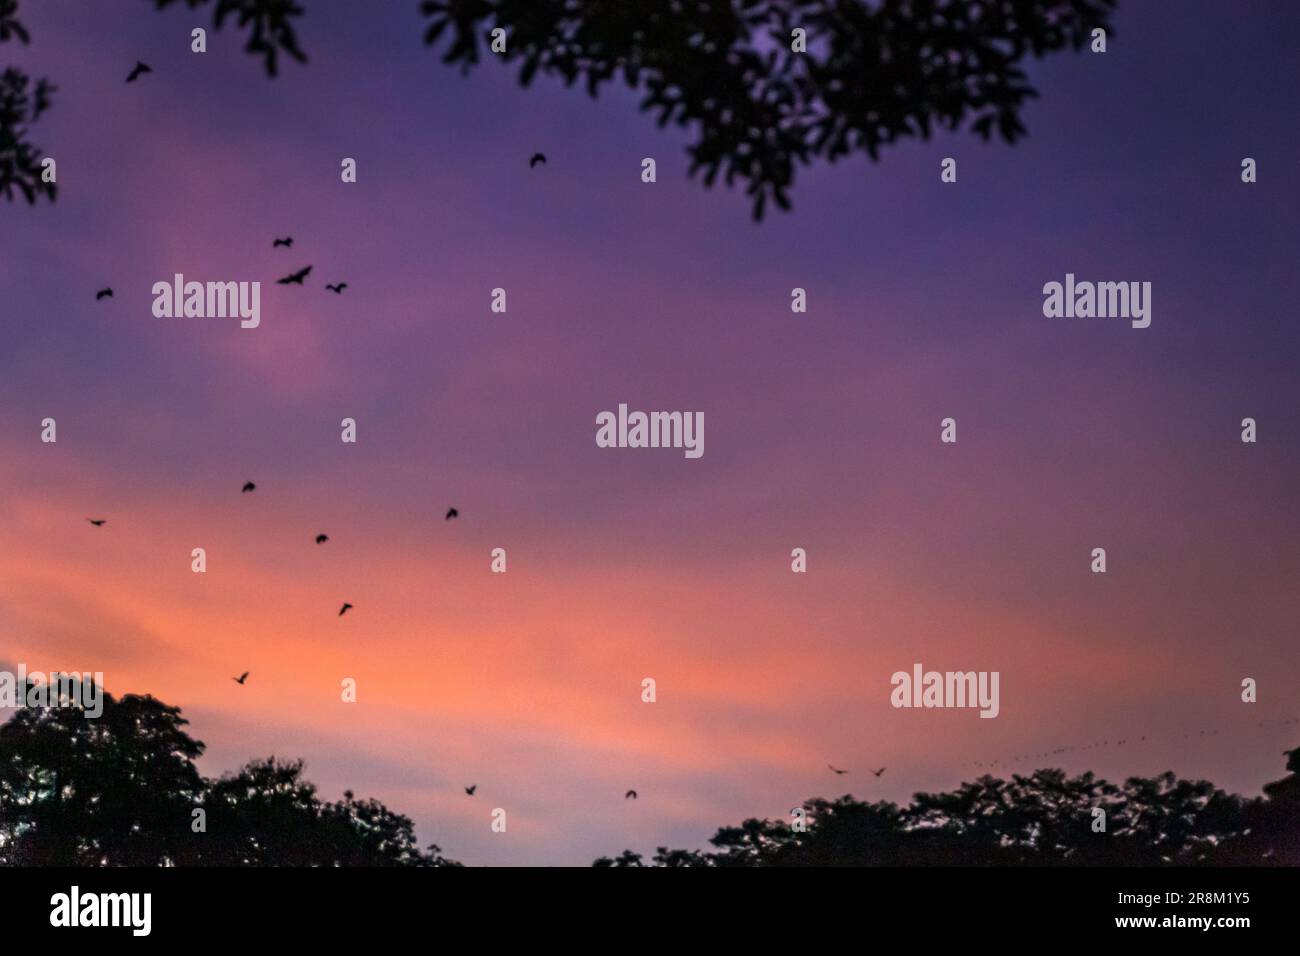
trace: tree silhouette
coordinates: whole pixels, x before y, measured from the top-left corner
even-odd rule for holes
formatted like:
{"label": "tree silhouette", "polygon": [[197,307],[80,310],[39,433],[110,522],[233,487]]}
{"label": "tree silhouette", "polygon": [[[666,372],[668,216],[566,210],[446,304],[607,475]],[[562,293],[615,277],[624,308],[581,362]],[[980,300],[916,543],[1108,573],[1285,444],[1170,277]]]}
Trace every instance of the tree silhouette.
{"label": "tree silhouette", "polygon": [[1249,833],[1225,850],[1225,854],[1232,854],[1234,862],[1252,863],[1262,859],[1268,862],[1293,866],[1300,865],[1300,838],[1295,821],[1300,817],[1300,747],[1286,752],[1288,776],[1262,787],[1267,800],[1255,803],[1248,810]]}
{"label": "tree silhouette", "polygon": [[[630,849],[615,858],[601,857],[592,864],[599,867],[680,866],[1062,865],[1075,866],[1260,865],[1300,863],[1300,751],[1290,751],[1289,777],[1264,787],[1266,798],[1249,798],[1228,794],[1206,781],[1187,781],[1168,773],[1151,778],[1131,778],[1119,787],[1086,773],[1072,778],[1056,768],[1004,780],[987,775],[947,793],[917,794],[905,809],[889,802],[865,803],[847,795],[832,801],[820,798],[807,801],[804,832],[783,821],[748,819],[738,826],[720,828],[710,841],[715,851],[658,849],[650,865]],[[1093,830],[1095,808],[1106,811],[1106,832]]]}
{"label": "tree silhouette", "polygon": [[[268,76],[277,75],[279,54],[283,52],[303,64],[308,59],[299,46],[293,24],[293,18],[301,16],[305,10],[294,0],[215,0],[213,7],[213,27],[220,30],[228,19],[233,19],[239,28],[248,30],[249,37],[244,50],[262,57]],[[158,10],[178,4],[181,0],[152,0]],[[185,5],[191,9],[206,5],[210,0],[184,0]]]}
{"label": "tree silhouette", "polygon": [[[347,791],[339,802],[322,802],[299,761],[262,758],[217,779],[204,778],[195,765],[205,746],[190,736],[180,710],[149,696],[103,694],[103,714],[91,718],[61,689],[57,702],[20,709],[0,729],[0,865],[119,866],[460,866],[434,845],[420,849],[410,819]],[[633,850],[594,861],[600,867],[952,865],[1129,866],[1194,865],[1300,865],[1300,753],[1288,751],[1287,777],[1265,785],[1263,798],[1228,794],[1207,781],[1184,780],[1168,772],[1115,785],[1086,772],[1072,777],[1055,768],[1004,779],[986,775],[946,793],[917,793],[910,804],[817,798],[804,803],[806,827],[781,821],[752,819],[718,829],[708,851],[659,847],[649,863]],[[1106,814],[1104,833],[1093,826],[1098,808]]]}
{"label": "tree silhouette", "polygon": [[0,862],[11,864],[80,866],[111,865],[142,865],[176,857],[188,839],[190,809],[201,797],[204,784],[193,763],[204,747],[185,733],[179,711],[150,697],[129,696],[118,701],[105,696],[103,714],[97,719],[88,719],[80,708],[68,706],[21,709],[0,728]]}
{"label": "tree silhouette", "polygon": [[[179,710],[148,696],[126,695],[119,700],[105,693],[103,715],[92,719],[72,700],[62,697],[58,706],[23,708],[0,728],[0,864],[85,866],[154,865],[265,866],[457,866],[434,845],[423,852],[416,843],[412,822],[374,800],[357,800],[350,791],[337,803],[321,802],[314,785],[302,778],[302,761],[253,760],[238,772],[210,781],[194,767],[205,746],[189,736]],[[195,831],[196,810],[203,810],[203,827]]]}
{"label": "tree silhouette", "polygon": [[[580,82],[594,99],[604,84],[619,81],[642,94],[641,109],[656,114],[658,124],[692,128],[697,138],[688,148],[690,171],[710,187],[721,173],[727,185],[744,180],[755,219],[761,219],[769,199],[787,210],[796,162],[834,161],[862,151],[875,160],[881,147],[907,137],[928,138],[936,125],[955,130],[965,123],[986,141],[995,130],[1010,144],[1026,131],[1019,114],[1025,100],[1036,95],[1018,64],[1027,57],[1085,45],[1095,28],[1109,29],[1113,0],[878,0],[682,0],[427,0],[421,7],[427,17],[426,44],[450,37],[443,60],[467,70],[479,61],[485,34],[500,27],[508,39],[501,59],[520,62],[519,81],[526,87],[538,73],[559,76],[568,86]],[[806,50],[794,50],[796,29],[805,31]]]}
{"label": "tree silhouette", "polygon": [[[40,164],[41,152],[27,140],[29,128],[50,105],[54,87],[44,78],[32,85],[30,76],[11,66],[0,75],[0,192],[11,202],[18,191],[33,205],[40,194],[52,200],[56,197],[56,184],[42,181]],[[0,42],[16,39],[25,45],[30,42],[29,34],[17,17],[17,0],[0,0]]]}
{"label": "tree silhouette", "polygon": [[201,865],[238,866],[425,866],[458,865],[441,857],[439,847],[431,846],[427,855],[418,848],[410,818],[394,813],[377,800],[359,800],[348,790],[340,803],[323,803],[317,798],[315,786],[302,778],[303,763],[272,758],[250,762],[236,774],[224,776],[210,785],[203,801],[209,812],[209,832],[231,835],[217,841],[195,840],[200,852],[191,862]]}
{"label": "tree silhouette", "polygon": [[[506,47],[490,57],[519,65],[519,82],[526,87],[540,74],[582,86],[594,99],[607,84],[620,82],[641,95],[640,108],[655,115],[659,126],[672,124],[692,130],[689,173],[706,184],[744,182],[755,219],[762,219],[769,202],[788,210],[796,166],[864,153],[875,161],[882,147],[908,137],[929,138],[935,128],[967,128],[987,141],[996,134],[1011,144],[1026,132],[1020,111],[1036,95],[1021,67],[1026,59],[1086,44],[1095,28],[1110,31],[1114,0],[748,0],[428,0],[421,5],[427,45],[445,44],[442,60],[467,72],[478,63],[493,31],[504,30]],[[306,63],[293,26],[305,8],[293,0],[183,0],[190,10],[212,4],[214,29],[230,21],[248,32],[247,51],[261,57],[268,74],[275,76],[281,54]],[[11,199],[14,184],[35,201],[29,166],[38,151],[22,143],[25,125],[41,112],[25,100],[26,77],[16,71],[5,83],[18,91],[11,107],[0,113],[0,186]],[[0,37],[27,35],[14,18],[17,0],[0,0]],[[160,10],[180,4],[181,0],[150,0]]]}

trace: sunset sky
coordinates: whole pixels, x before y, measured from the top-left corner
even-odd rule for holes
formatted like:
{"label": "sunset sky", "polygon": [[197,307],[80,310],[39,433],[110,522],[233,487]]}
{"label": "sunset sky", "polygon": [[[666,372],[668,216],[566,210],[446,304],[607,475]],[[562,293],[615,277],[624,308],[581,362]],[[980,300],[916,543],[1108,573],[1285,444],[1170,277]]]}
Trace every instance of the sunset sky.
{"label": "sunset sky", "polygon": [[[268,78],[233,26],[213,32],[208,10],[47,0],[21,6],[31,46],[0,45],[0,57],[59,87],[30,138],[58,162],[58,201],[0,205],[0,665],[103,672],[110,693],[150,693],[183,709],[212,776],[261,756],[301,757],[327,800],[351,788],[413,818],[420,839],[469,864],[586,864],[601,854],[703,845],[717,827],[839,793],[900,801],[974,777],[973,761],[1127,736],[1129,744],[1041,762],[1116,778],[1172,770],[1251,795],[1284,773],[1283,749],[1300,744],[1297,646],[1300,611],[1300,133],[1295,104],[1300,7],[1284,3],[1122,2],[1107,54],[1067,53],[1033,64],[1027,140],[1012,147],[960,133],[798,172],[791,211],[754,224],[745,195],[686,178],[688,131],[659,129],[621,89],[595,100],[544,78],[522,90],[512,68],[486,61],[465,77],[424,45],[416,0],[365,6],[308,0],[298,36],[311,61]],[[931,669],[1000,671],[1001,715],[892,709],[889,676],[918,662]],[[1043,317],[1041,287],[1070,271],[1080,279],[1152,282],[1152,323]],[[154,318],[151,285],[178,272],[195,281],[262,281],[260,329],[219,318]],[[703,411],[706,453],[597,448],[595,415],[618,408]],[[209,27],[207,54],[190,53],[191,27]],[[341,158],[357,158],[358,183],[340,183]],[[958,183],[939,182],[944,156],[959,160]],[[1259,680],[1259,703],[1240,702],[1243,677]],[[808,313],[790,312],[791,288],[808,289]],[[958,420],[957,444],[939,443],[942,418]],[[488,311],[493,287],[508,290],[508,313]],[[1089,572],[1092,548],[1107,548],[1108,573]],[[790,572],[793,547],[808,549],[808,574]],[[658,160],[658,183],[640,182],[642,157]],[[358,420],[358,443],[339,441],[342,418]],[[1239,441],[1244,416],[1258,420],[1258,443]],[[273,281],[310,263],[303,288]],[[1241,183],[1240,161],[1257,159],[1259,182]],[[508,551],[508,574],[488,570],[495,547]],[[44,417],[58,420],[57,444],[39,441]],[[207,549],[208,573],[191,573],[192,548]],[[358,681],[358,703],[339,701],[344,677]],[[641,703],[642,678],[657,680],[658,702]],[[494,807],[508,811],[507,833],[490,832]],[[124,85],[137,58],[155,72]]]}

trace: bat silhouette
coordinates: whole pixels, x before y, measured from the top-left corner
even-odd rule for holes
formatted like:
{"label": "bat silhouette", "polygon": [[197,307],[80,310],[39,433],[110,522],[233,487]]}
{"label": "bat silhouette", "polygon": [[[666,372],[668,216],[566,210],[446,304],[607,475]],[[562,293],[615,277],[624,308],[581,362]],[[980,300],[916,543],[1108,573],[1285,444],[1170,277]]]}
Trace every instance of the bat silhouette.
{"label": "bat silhouette", "polygon": [[255,490],[256,486],[252,481],[247,481],[243,486],[240,493],[247,493],[251,492]]}
{"label": "bat silhouette", "polygon": [[327,284],[325,287],[328,291],[332,291],[339,295],[348,285],[345,281],[336,285]]}
{"label": "bat silhouette", "polygon": [[847,773],[847,770],[843,770],[836,768],[832,765],[828,764],[828,768],[833,772],[838,775],[842,775]]}
{"label": "bat silhouette", "polygon": [[450,520],[450,519],[458,517],[459,513],[456,508],[452,507],[453,508],[449,508],[445,516],[445,520]]}
{"label": "bat silhouette", "polygon": [[288,248],[293,246],[293,238],[290,236],[282,239],[278,238],[273,240],[273,248],[282,246]]}
{"label": "bat silhouette", "polygon": [[886,768],[882,767],[877,770],[872,771],[873,775],[878,778],[884,773]]}
{"label": "bat silhouette", "polygon": [[530,158],[529,163],[530,168],[533,168],[539,164],[545,164],[547,160],[546,156],[539,152],[536,153]]}
{"label": "bat silhouette", "polygon": [[249,676],[249,672],[246,671],[237,678],[232,678],[232,680],[241,685],[243,685]]}
{"label": "bat silhouette", "polygon": [[344,615],[348,610],[353,608],[353,605],[345,602],[342,606],[339,612],[340,617]]}
{"label": "bat silhouette", "polygon": [[279,284],[295,284],[304,285],[303,280],[312,271],[312,266],[310,265],[276,281]]}
{"label": "bat silhouette", "polygon": [[152,72],[151,68],[141,61],[137,61],[136,65],[131,71],[126,79],[128,83],[133,82],[144,73]]}
{"label": "bat silhouette", "polygon": [[97,527],[102,527],[106,523],[106,519],[87,519],[91,524]]}
{"label": "bat silhouette", "polygon": [[636,790],[628,790],[625,795],[625,799],[637,799],[638,795]]}
{"label": "bat silhouette", "polygon": [[477,788],[476,784],[464,788],[466,793],[471,796],[474,795]]}
{"label": "bat silhouette", "polygon": [[98,301],[104,298],[113,296],[113,290],[110,288],[105,288],[97,291],[95,298]]}
{"label": "bat silhouette", "polygon": [[326,542],[329,540],[328,536],[322,533],[316,536],[315,541],[318,545]]}

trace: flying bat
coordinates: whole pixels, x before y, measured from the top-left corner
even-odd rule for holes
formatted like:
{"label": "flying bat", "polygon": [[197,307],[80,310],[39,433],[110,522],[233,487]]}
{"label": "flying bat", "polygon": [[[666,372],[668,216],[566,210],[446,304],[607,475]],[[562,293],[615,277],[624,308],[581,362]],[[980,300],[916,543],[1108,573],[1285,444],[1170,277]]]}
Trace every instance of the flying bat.
{"label": "flying bat", "polygon": [[625,795],[625,799],[637,799],[638,795],[636,790],[628,790]]}
{"label": "flying bat", "polygon": [[110,288],[105,288],[98,291],[95,296],[96,301],[113,296],[113,290]]}
{"label": "flying bat", "polygon": [[547,160],[546,156],[539,152],[536,153],[530,158],[529,163],[530,169],[540,164],[545,164]]}
{"label": "flying bat", "polygon": [[466,793],[471,796],[474,795],[477,788],[476,784],[464,788]]}
{"label": "flying bat", "polygon": [[277,284],[296,284],[303,285],[305,277],[311,272],[312,266],[309,265],[287,276],[277,280]]}
{"label": "flying bat", "polygon": [[252,481],[247,481],[243,486],[240,493],[247,493],[251,492],[255,490],[256,486]]}
{"label": "flying bat", "polygon": [[326,542],[329,540],[328,536],[322,533],[316,536],[315,541],[318,545]]}
{"label": "flying bat", "polygon": [[828,768],[833,772],[838,775],[842,775],[847,773],[849,771],[836,768],[832,765],[828,764]]}
{"label": "flying bat", "polygon": [[97,527],[102,527],[106,523],[106,519],[87,519],[91,524]]}
{"label": "flying bat", "polygon": [[884,773],[886,768],[882,767],[877,770],[872,771],[873,775],[878,778]]}
{"label": "flying bat", "polygon": [[453,507],[449,508],[445,516],[445,520],[450,520],[459,516],[459,511]]}
{"label": "flying bat", "polygon": [[152,72],[152,68],[140,61],[137,61],[136,65],[131,71],[126,79],[128,83],[133,82],[144,73]]}
{"label": "flying bat", "polygon": [[340,617],[344,615],[348,610],[353,608],[353,604],[345,602],[342,606],[339,612]]}
{"label": "flying bat", "polygon": [[293,238],[290,236],[282,239],[278,238],[273,240],[273,248],[282,246],[288,248],[293,246]]}
{"label": "flying bat", "polygon": [[231,679],[242,686],[246,681],[249,676],[249,672],[246,671],[237,678],[233,678]]}
{"label": "flying bat", "polygon": [[349,285],[345,282],[334,285],[328,284],[324,287],[329,291],[336,292],[334,293],[339,294]]}

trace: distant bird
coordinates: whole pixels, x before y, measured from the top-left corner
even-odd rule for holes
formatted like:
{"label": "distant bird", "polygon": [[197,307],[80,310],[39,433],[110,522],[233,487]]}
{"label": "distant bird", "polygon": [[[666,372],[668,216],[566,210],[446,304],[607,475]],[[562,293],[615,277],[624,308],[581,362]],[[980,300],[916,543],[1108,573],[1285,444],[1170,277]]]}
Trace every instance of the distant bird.
{"label": "distant bird", "polygon": [[849,771],[836,768],[832,765],[828,764],[828,768],[833,772],[838,775],[842,775],[847,773]]}
{"label": "distant bird", "polygon": [[240,493],[247,493],[251,492],[255,490],[256,486],[252,481],[247,481],[243,486]]}
{"label": "distant bird", "polygon": [[453,507],[448,509],[445,516],[445,520],[450,520],[459,516],[459,511]]}
{"label": "distant bird", "polygon": [[296,284],[303,285],[305,277],[311,272],[312,266],[310,265],[276,281],[279,284]]}
{"label": "distant bird", "polygon": [[110,288],[105,288],[98,291],[95,296],[96,301],[113,296],[113,290]]}
{"label": "distant bird", "polygon": [[273,248],[282,246],[287,248],[292,247],[294,239],[290,236],[282,239],[278,238],[274,239],[273,244]]}
{"label": "distant bird", "polygon": [[536,153],[530,158],[529,163],[530,169],[540,164],[545,164],[547,160],[546,156],[539,152]]}
{"label": "distant bird", "polygon": [[638,795],[636,790],[628,790],[625,795],[625,799],[637,799]]}
{"label": "distant bird", "polygon": [[136,65],[131,71],[126,79],[128,83],[133,82],[144,73],[152,72],[151,68],[141,61],[137,61]]}
{"label": "distant bird", "polygon": [[327,542],[329,539],[327,535],[322,533],[316,536],[315,541],[318,545]]}
{"label": "distant bird", "polygon": [[884,773],[886,768],[882,767],[877,770],[872,771],[873,775],[878,778]]}
{"label": "distant bird", "polygon": [[353,605],[345,602],[342,606],[339,612],[340,617],[344,615],[347,611],[353,608]]}
{"label": "distant bird", "polygon": [[329,291],[333,291],[337,294],[341,294],[348,284],[345,282],[334,285],[328,284],[324,287]]}
{"label": "distant bird", "polygon": [[476,784],[464,788],[466,793],[471,796],[474,795],[477,788]]}
{"label": "distant bird", "polygon": [[106,519],[87,519],[91,524],[97,527],[102,527],[106,523]]}
{"label": "distant bird", "polygon": [[237,678],[233,678],[231,679],[242,686],[246,681],[249,676],[249,672],[246,671]]}

